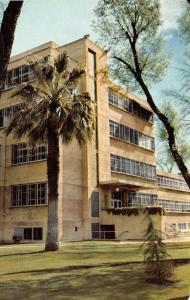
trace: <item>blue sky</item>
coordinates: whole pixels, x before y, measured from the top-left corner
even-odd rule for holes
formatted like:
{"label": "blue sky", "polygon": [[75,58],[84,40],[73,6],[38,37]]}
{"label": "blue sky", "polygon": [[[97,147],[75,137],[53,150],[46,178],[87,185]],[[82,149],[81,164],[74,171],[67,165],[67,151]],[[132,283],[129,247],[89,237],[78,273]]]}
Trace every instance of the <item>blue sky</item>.
{"label": "blue sky", "polygon": [[[90,33],[91,39],[95,41],[96,37],[91,25],[94,17],[93,10],[99,0],[69,0],[25,0],[22,12],[18,22],[12,54],[16,54],[34,47],[51,40],[61,45],[82,37],[85,34]],[[167,42],[165,47],[171,58],[171,63],[166,76],[159,85],[153,85],[152,90],[155,100],[159,102],[164,99],[161,91],[168,88],[171,89],[180,87],[179,82],[180,75],[178,69],[183,60],[184,56],[185,47],[181,38],[177,35],[176,31],[178,26],[177,21],[182,12],[183,7],[182,6],[183,1],[179,0],[161,0],[161,12],[163,23],[161,30],[162,34],[166,37]],[[2,0],[6,3],[8,0]]]}
{"label": "blue sky", "polygon": [[61,45],[80,38],[85,34],[90,33],[93,40],[96,37],[92,31],[91,24],[93,17],[93,9],[98,1],[94,0],[55,0],[26,0],[19,21],[17,28],[13,50],[13,54],[15,54],[51,40]]}

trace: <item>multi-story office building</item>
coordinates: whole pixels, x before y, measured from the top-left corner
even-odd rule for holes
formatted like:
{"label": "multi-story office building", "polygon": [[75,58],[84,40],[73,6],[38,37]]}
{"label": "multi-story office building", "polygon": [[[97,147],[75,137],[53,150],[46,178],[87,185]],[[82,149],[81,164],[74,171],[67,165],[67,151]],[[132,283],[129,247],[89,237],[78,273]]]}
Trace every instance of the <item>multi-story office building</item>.
{"label": "multi-story office building", "polygon": [[162,172],[156,170],[154,133],[153,126],[153,114],[147,102],[129,93],[122,88],[107,80],[104,75],[107,67],[107,57],[106,52],[89,40],[88,36],[61,47],[52,42],[47,43],[33,49],[12,57],[8,68],[7,77],[0,100],[0,241],[12,241],[14,236],[25,241],[45,240],[47,225],[47,207],[48,203],[46,165],[47,148],[45,144],[37,146],[32,150],[27,143],[27,139],[15,140],[12,136],[6,137],[4,131],[16,111],[20,108],[21,100],[17,97],[11,97],[17,86],[25,82],[35,80],[26,64],[28,59],[36,55],[40,57],[48,56],[53,57],[65,49],[70,57],[71,67],[78,65],[85,67],[87,71],[81,80],[78,87],[81,91],[89,92],[96,104],[96,128],[93,139],[81,149],[74,140],[70,145],[61,144],[60,151],[59,208],[59,224],[60,240],[65,241],[95,239],[143,239],[147,223],[146,213],[151,215],[157,229],[162,230],[165,238],[172,236],[177,237],[190,233],[190,197],[189,190],[181,176]]}

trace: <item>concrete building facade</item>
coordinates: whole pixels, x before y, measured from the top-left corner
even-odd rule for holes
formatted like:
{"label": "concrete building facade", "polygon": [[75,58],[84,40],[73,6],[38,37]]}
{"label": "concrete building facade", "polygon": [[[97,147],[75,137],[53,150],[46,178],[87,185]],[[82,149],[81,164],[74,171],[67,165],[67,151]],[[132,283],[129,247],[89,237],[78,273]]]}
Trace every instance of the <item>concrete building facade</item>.
{"label": "concrete building facade", "polygon": [[60,141],[59,215],[59,229],[61,241],[74,241],[94,239],[116,239],[120,240],[143,239],[147,224],[147,214],[151,215],[156,228],[162,231],[164,238],[179,237],[190,234],[190,197],[189,190],[182,176],[158,171],[156,167],[153,121],[153,114],[147,102],[129,93],[121,87],[106,79],[107,65],[107,53],[103,49],[96,45],[86,36],[81,39],[60,47],[52,42],[47,43],[33,49],[12,57],[8,68],[7,77],[0,100],[0,241],[12,241],[17,237],[24,242],[45,240],[47,227],[47,210],[48,202],[46,166],[47,149],[46,145],[36,145],[35,149],[30,149],[26,138],[18,141],[14,140],[12,136],[6,137],[4,130],[21,103],[20,99],[12,96],[16,88],[23,83],[34,80],[27,65],[27,60],[35,56],[43,57],[47,56],[55,57],[65,49],[70,58],[70,67],[78,65],[85,67],[87,71],[79,83],[78,89],[83,92],[89,92],[95,102],[96,112],[96,129],[92,140],[81,149],[75,141],[66,146]]}

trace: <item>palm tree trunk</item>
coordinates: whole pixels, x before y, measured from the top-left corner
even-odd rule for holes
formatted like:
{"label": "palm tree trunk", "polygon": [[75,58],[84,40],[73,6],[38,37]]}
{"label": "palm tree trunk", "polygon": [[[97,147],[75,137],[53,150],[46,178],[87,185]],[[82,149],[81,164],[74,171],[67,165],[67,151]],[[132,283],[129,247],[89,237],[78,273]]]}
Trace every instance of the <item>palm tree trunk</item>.
{"label": "palm tree trunk", "polygon": [[59,136],[57,132],[51,128],[49,128],[48,131],[48,152],[47,163],[48,185],[48,218],[47,235],[46,240],[45,251],[55,251],[59,249],[58,225],[58,191],[59,169]]}

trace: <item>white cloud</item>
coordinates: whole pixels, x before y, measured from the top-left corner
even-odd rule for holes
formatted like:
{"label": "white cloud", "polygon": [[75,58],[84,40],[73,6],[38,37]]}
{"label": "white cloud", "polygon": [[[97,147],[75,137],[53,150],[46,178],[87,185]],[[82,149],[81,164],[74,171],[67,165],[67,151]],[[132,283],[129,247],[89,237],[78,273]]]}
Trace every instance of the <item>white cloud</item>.
{"label": "white cloud", "polygon": [[162,25],[161,31],[176,30],[178,27],[178,23],[177,21],[181,15],[183,11],[184,6],[183,5],[183,1],[179,0],[160,0],[161,6],[161,16],[163,24]]}

